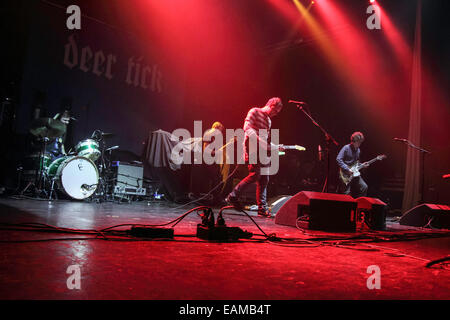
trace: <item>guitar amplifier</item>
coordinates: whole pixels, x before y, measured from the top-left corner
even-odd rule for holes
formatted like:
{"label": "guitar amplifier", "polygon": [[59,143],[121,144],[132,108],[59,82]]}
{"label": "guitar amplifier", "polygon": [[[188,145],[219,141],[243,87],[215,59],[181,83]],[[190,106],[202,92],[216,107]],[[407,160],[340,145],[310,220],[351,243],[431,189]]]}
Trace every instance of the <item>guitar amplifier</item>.
{"label": "guitar amplifier", "polygon": [[143,164],[134,164],[116,161],[112,165],[115,178],[115,183],[113,191],[113,194],[118,195],[131,195],[146,196],[146,190],[143,186]]}

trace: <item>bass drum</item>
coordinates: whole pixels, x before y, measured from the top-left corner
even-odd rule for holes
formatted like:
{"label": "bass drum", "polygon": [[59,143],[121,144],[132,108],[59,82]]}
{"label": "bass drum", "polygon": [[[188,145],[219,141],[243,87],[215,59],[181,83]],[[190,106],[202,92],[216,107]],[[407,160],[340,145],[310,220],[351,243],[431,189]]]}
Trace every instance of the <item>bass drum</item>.
{"label": "bass drum", "polygon": [[48,168],[48,176],[55,181],[58,189],[66,194],[71,198],[80,200],[88,198],[94,193],[97,188],[99,178],[99,174],[97,168],[93,162],[85,157],[75,156],[64,156],[53,161]]}

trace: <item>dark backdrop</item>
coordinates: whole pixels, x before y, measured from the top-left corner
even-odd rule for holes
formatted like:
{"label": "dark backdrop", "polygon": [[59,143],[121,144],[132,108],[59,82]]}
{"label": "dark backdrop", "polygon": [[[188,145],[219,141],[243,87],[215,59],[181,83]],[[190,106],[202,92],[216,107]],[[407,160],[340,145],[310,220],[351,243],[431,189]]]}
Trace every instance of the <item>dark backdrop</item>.
{"label": "dark backdrop", "polygon": [[[96,129],[117,134],[107,142],[140,155],[149,131],[157,129],[170,131],[180,127],[193,130],[193,120],[203,120],[205,130],[213,121],[221,121],[228,128],[241,127],[246,113],[251,106],[262,106],[271,96],[280,96],[286,104],[283,112],[273,120],[273,128],[280,128],[280,143],[304,145],[307,152],[289,152],[282,158],[279,175],[272,177],[271,194],[292,194],[301,190],[321,190],[326,176],[326,162],[318,159],[317,146],[325,147],[324,135],[304,114],[286,102],[290,99],[307,101],[311,114],[341,145],[347,144],[352,131],[363,131],[367,137],[362,149],[363,161],[382,153],[387,154],[388,160],[374,165],[365,174],[371,196],[378,196],[397,205],[400,200],[406,159],[406,147],[393,142],[392,137],[407,137],[408,130],[410,86],[408,81],[385,89],[393,97],[370,110],[355,97],[357,88],[349,88],[336,74],[320,53],[315,38],[306,33],[291,33],[292,25],[266,1],[172,1],[172,7],[165,1],[16,1],[2,4],[5,17],[2,28],[6,50],[2,51],[2,94],[14,96],[16,103],[16,115],[13,131],[19,134],[27,133],[34,106],[40,101],[51,115],[59,111],[63,101],[70,102],[73,114],[78,120],[72,124],[73,144],[87,137]],[[448,128],[449,110],[448,103],[438,105],[424,100],[422,146],[433,152],[426,162],[426,199],[431,202],[449,202],[448,182],[441,177],[449,171]],[[448,11],[447,0],[424,1],[422,34],[424,63],[444,92],[448,102],[449,60],[448,20],[445,16]],[[81,50],[87,46],[95,53],[101,51],[105,57],[114,56],[115,62],[112,66],[112,79],[94,74],[91,65],[88,71],[81,70],[79,64],[71,68],[64,64],[65,47],[72,35],[75,40],[80,61]],[[388,11],[409,45],[413,46],[416,0],[383,1],[379,3]],[[394,76],[399,67],[381,33],[365,31],[364,35],[375,46],[382,57],[386,78]],[[126,82],[130,58],[135,63],[151,67],[147,89]],[[340,3],[346,7],[354,25],[365,30],[367,1],[347,0]],[[81,31],[69,31],[65,26],[65,8],[71,4],[79,4],[83,14]],[[337,180],[335,159],[338,147],[330,146],[330,191],[335,188]],[[157,73],[157,86],[151,87],[153,71]]]}

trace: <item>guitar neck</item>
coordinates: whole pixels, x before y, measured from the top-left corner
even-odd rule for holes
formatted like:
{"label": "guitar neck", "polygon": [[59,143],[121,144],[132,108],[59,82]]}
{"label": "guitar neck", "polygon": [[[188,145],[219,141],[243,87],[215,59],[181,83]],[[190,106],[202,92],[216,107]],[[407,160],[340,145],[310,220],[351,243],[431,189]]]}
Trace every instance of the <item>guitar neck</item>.
{"label": "guitar neck", "polygon": [[306,147],[304,147],[297,145],[283,145],[283,148],[287,150],[289,149],[303,151],[307,150],[304,148]]}
{"label": "guitar neck", "polygon": [[373,163],[378,160],[380,160],[383,158],[379,159],[379,158],[378,156],[362,164],[363,165],[369,165]]}

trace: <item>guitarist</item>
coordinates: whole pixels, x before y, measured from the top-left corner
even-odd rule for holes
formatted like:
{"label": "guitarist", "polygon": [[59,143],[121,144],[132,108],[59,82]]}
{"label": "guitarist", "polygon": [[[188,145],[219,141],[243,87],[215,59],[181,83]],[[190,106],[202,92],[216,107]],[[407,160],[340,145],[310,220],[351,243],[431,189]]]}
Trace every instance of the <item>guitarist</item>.
{"label": "guitarist", "polygon": [[[364,135],[360,132],[354,132],[351,136],[351,140],[350,144],[344,145],[338,154],[336,159],[338,164],[341,169],[345,174],[352,175],[352,173],[349,168],[360,160],[360,147],[364,140]],[[362,197],[367,195],[368,186],[361,176],[359,176],[352,179],[350,183],[347,185],[341,181],[339,189],[339,192],[348,195],[350,195],[355,198]]]}
{"label": "guitarist", "polygon": [[[280,145],[275,145],[270,142],[270,137],[260,136],[260,129],[265,129],[269,134],[271,126],[271,118],[278,114],[281,110],[283,106],[282,102],[280,98],[275,97],[268,100],[265,106],[261,108],[258,107],[250,109],[245,119],[243,129],[245,133],[244,150],[245,163],[249,163],[248,144],[251,136],[257,139],[259,147],[266,150],[281,151],[285,149]],[[269,180],[269,176],[261,173],[262,164],[258,162],[255,164],[248,164],[248,174],[233,190],[227,197],[225,201],[239,210],[243,208],[239,202],[238,197],[249,185],[256,183],[256,200],[258,207],[258,215],[264,217],[270,217],[271,215],[269,211],[266,198],[267,192],[267,187]]]}

